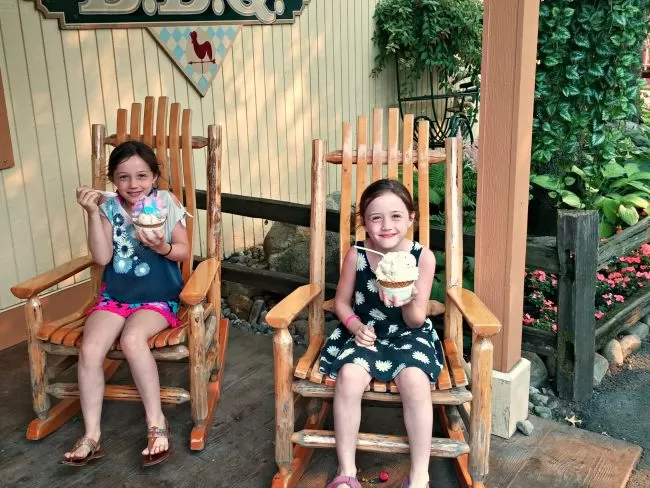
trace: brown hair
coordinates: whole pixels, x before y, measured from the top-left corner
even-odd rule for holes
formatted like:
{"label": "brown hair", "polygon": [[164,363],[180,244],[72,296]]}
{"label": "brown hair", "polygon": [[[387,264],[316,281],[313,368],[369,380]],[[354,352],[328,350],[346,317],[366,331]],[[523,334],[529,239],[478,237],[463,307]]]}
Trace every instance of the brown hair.
{"label": "brown hair", "polygon": [[134,140],[132,141],[126,141],[118,145],[110,154],[108,166],[108,177],[111,182],[117,168],[121,163],[135,155],[139,156],[148,166],[155,177],[161,176],[160,167],[157,158],[153,150],[147,144]]}
{"label": "brown hair", "polygon": [[416,210],[413,198],[406,187],[402,183],[397,180],[391,179],[381,179],[372,183],[365,189],[360,198],[359,207],[357,214],[362,225],[365,225],[364,216],[369,204],[375,199],[384,194],[389,192],[394,194],[402,200],[406,207],[409,215],[416,214]]}

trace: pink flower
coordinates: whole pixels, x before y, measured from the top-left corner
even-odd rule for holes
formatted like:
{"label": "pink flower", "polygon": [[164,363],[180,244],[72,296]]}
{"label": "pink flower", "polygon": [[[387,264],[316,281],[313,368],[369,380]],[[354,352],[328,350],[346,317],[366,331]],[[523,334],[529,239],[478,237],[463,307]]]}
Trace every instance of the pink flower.
{"label": "pink flower", "polygon": [[530,324],[534,321],[532,317],[527,313],[526,313],[523,318],[523,322],[525,325],[529,325]]}
{"label": "pink flower", "polygon": [[625,300],[623,296],[621,295],[614,295],[614,298],[616,302],[618,302],[623,303]]}
{"label": "pink flower", "polygon": [[650,244],[646,243],[647,244],[643,244],[640,248],[640,251],[643,256],[650,256]]}
{"label": "pink flower", "polygon": [[604,315],[605,314],[601,311],[599,311],[595,313],[595,317],[597,320],[602,318]]}
{"label": "pink flower", "polygon": [[554,332],[558,333],[557,332],[557,324],[553,323],[555,324],[552,324],[551,328],[553,331]]}
{"label": "pink flower", "polygon": [[596,277],[600,282],[601,280],[601,282],[606,280],[605,276],[603,274],[599,273],[597,273]]}

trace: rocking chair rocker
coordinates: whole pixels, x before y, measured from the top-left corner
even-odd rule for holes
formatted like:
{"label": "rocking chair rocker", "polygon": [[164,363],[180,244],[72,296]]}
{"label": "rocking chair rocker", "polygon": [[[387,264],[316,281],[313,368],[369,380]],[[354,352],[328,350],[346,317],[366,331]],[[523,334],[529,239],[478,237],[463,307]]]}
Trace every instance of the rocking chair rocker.
{"label": "rocking chair rocker", "polygon": [[[418,123],[418,148],[413,148],[413,115],[404,115],[402,152],[398,147],[399,109],[389,109],[388,150],[382,149],[383,111],[375,109],[373,116],[373,146],[367,144],[367,117],[358,117],[357,150],[353,151],[351,123],[343,123],[343,149],[326,155],[324,140],[313,140],[311,218],[310,283],[297,289],[273,308],[265,318],[275,330],[274,343],[276,429],[276,459],[279,469],[272,482],[274,488],[295,487],[302,476],[315,448],[335,447],[334,431],[321,430],[331,406],[335,380],[319,373],[319,358],[326,339],[324,332],[324,310],[331,310],[331,304],[324,301],[324,280],[326,163],[341,165],[340,263],[351,245],[351,209],[353,200],[357,208],[362,191],[367,185],[368,166],[372,167],[372,181],[382,178],[386,165],[389,178],[398,178],[400,166],[403,184],[413,193],[414,169],[418,176],[419,243],[429,247],[429,212],[428,165],[445,162],[446,168],[446,275],[446,305],[431,301],[429,307],[430,315],[444,314],[444,338],[445,363],[436,384],[431,386],[432,401],[440,414],[448,438],[433,438],[431,448],[431,456],[454,458],[462,487],[483,488],[487,473],[491,424],[491,382],[493,347],[490,337],[498,333],[501,327],[499,321],[471,291],[462,289],[462,139],[447,138],[445,150],[429,150],[429,123],[423,120]],[[407,437],[359,433],[357,443],[358,450],[409,453]],[[309,310],[308,348],[294,368],[292,353],[293,341],[287,326],[307,306]],[[386,383],[372,380],[363,396],[364,400],[394,403],[401,402],[395,382]],[[463,336],[462,331],[463,318],[469,323],[474,335],[470,369],[462,357]],[[306,424],[302,430],[295,431],[294,399],[295,395],[308,399]],[[364,227],[356,226],[356,241],[365,239]],[[356,165],[356,186],[353,182],[353,169]],[[469,432],[470,440],[466,442],[464,430]]]}
{"label": "rocking chair rocker", "polygon": [[[106,146],[115,146],[127,140],[139,140],[154,148],[161,167],[160,189],[168,189],[182,202],[191,215],[196,215],[195,190],[192,175],[192,149],[207,148],[207,258],[193,271],[193,255],[180,264],[184,285],[180,296],[181,302],[179,316],[183,324],[176,329],[167,328],[148,340],[156,361],[189,361],[190,391],[176,387],[161,387],[161,402],[177,404],[190,402],[194,427],[191,434],[190,447],[194,450],[203,450],[215,407],[220,395],[229,322],[221,317],[220,287],[221,259],[219,228],[221,216],[220,172],[221,168],[221,127],[209,125],[207,137],[191,137],[191,110],[181,110],[179,104],[173,103],[168,117],[168,97],[159,97],[156,115],[154,97],[145,97],[144,119],[141,130],[141,103],[132,104],[130,123],[127,127],[128,111],[120,108],[117,113],[117,134],[106,137],[104,125],[92,125],[92,176],[94,188],[105,190],[107,182]],[[50,383],[50,379],[59,374],[61,368],[48,364],[48,356],[70,356],[58,364],[67,367],[76,362],[87,312],[99,297],[103,267],[93,263],[92,256],[80,257],[25,282],[15,285],[11,290],[16,297],[27,300],[25,306],[33,403],[37,418],[29,424],[26,435],[29,440],[41,439],[57,429],[80,409],[78,384],[74,383]],[[90,267],[92,293],[78,311],[53,322],[43,322],[39,293]],[[138,401],[139,397],[136,387],[106,384],[104,399]],[[118,340],[112,347],[104,364],[105,376],[107,380],[114,374],[124,357]],[[193,218],[188,216],[187,228],[190,250],[194,242]],[[50,396],[62,399],[52,407]]]}

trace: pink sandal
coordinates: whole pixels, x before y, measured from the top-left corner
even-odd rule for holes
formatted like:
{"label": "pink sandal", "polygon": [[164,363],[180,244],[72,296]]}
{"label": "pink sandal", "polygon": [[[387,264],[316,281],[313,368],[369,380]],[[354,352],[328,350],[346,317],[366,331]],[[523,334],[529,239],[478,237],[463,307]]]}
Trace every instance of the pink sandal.
{"label": "pink sandal", "polygon": [[338,475],[329,482],[326,486],[326,488],[337,488],[342,485],[347,484],[351,488],[362,488],[362,486],[358,480],[354,477],[346,476],[342,475]]}

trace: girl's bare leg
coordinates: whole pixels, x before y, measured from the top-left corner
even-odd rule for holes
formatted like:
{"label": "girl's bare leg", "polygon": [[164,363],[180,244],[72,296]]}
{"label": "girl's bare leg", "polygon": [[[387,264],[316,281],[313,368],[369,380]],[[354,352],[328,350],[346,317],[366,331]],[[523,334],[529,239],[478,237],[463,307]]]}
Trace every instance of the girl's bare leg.
{"label": "girl's bare leg", "polygon": [[[95,311],[87,319],[84,325],[83,338],[79,354],[78,367],[78,380],[80,395],[80,400],[86,436],[98,443],[101,436],[100,424],[105,382],[104,378],[103,363],[107,353],[123,328],[126,319],[116,314],[105,311]],[[64,457],[81,459],[89,453],[89,447],[82,446],[73,452],[66,452]]]}
{"label": "girl's bare leg", "polygon": [[[338,373],[335,385],[334,406],[334,418],[336,445],[340,475],[355,477],[357,472],[355,458],[357,435],[359,430],[361,415],[361,398],[366,387],[372,378],[365,369],[358,365],[350,363],[343,366]],[[344,488],[348,485],[341,485]]]}
{"label": "girl's bare leg", "polygon": [[429,378],[423,371],[415,367],[410,367],[401,371],[395,379],[403,403],[404,419],[409,441],[411,462],[411,467],[409,477],[409,488],[425,488],[429,480],[428,470],[429,466],[433,421],[433,413]]}
{"label": "girl's bare leg", "polygon": [[[150,337],[167,328],[169,324],[161,314],[151,310],[139,310],[128,318],[120,339],[121,346],[129,365],[135,383],[144,405],[148,427],[155,426],[165,429],[165,418],[162,411],[160,397],[160,385],[157,366],[152,354],[148,346],[147,341]],[[156,439],[153,445],[151,455],[168,450],[168,439],[161,437]],[[145,447],[143,454],[151,454]]]}

